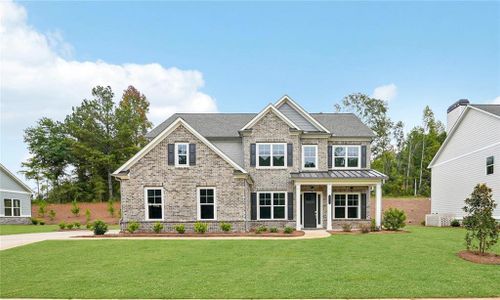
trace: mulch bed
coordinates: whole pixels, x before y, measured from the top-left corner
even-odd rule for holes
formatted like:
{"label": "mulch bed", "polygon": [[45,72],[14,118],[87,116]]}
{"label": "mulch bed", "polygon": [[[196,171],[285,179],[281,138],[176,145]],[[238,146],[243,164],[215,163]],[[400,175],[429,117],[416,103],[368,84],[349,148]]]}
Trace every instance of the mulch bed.
{"label": "mulch bed", "polygon": [[335,235],[349,235],[368,234],[393,234],[406,233],[410,233],[410,232],[405,230],[391,231],[387,230],[375,231],[371,231],[368,233],[363,233],[359,230],[354,230],[349,232],[341,231],[328,231],[330,234]]}
{"label": "mulch bed", "polygon": [[131,237],[292,237],[303,236],[305,233],[302,231],[294,231],[294,233],[288,234],[282,232],[274,233],[262,233],[258,234],[254,232],[239,232],[217,233],[207,233],[203,234],[193,233],[186,233],[182,234],[176,233],[147,233],[141,232],[130,234],[132,233],[124,233],[112,234],[85,236],[75,236],[81,238],[108,238]]}
{"label": "mulch bed", "polygon": [[485,253],[485,255],[480,255],[478,252],[465,250],[460,252],[457,255],[461,258],[468,261],[480,264],[485,264],[500,265],[500,255],[492,253]]}

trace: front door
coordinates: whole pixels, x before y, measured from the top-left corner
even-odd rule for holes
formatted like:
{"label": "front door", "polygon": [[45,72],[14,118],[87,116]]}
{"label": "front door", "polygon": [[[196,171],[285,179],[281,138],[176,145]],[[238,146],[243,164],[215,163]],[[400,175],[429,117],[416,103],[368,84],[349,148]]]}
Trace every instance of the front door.
{"label": "front door", "polygon": [[305,193],[303,194],[304,200],[304,227],[307,228],[316,228],[317,221],[316,220],[316,193]]}

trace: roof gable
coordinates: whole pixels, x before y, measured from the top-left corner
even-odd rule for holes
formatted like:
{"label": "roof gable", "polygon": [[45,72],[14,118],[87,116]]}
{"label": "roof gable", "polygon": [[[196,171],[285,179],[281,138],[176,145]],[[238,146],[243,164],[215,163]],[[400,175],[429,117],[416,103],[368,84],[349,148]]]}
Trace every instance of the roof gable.
{"label": "roof gable", "polygon": [[20,179],[7,169],[4,165],[0,164],[1,180],[0,190],[2,190],[23,191],[27,193],[32,194],[33,192],[29,186],[28,186]]}
{"label": "roof gable", "polygon": [[301,130],[301,128],[299,127],[275,107],[271,104],[270,104],[265,108],[251,120],[241,128],[241,130],[245,130],[250,129],[264,117],[267,113],[272,112],[282,120],[289,126],[294,129]]}
{"label": "roof gable", "polygon": [[243,173],[247,173],[243,168],[236,163],[219,149],[194,129],[186,122],[181,118],[179,117],[159,134],[149,143],[124,164],[113,173],[114,176],[119,176],[121,172],[126,171],[135,164],[143,157],[163,140],[167,136],[181,125],[184,127],[202,142],[227,162],[233,167]]}
{"label": "roof gable", "polygon": [[329,133],[329,130],[326,128],[319,122],[315,119],[307,112],[296,102],[288,96],[286,95],[276,102],[275,107],[279,110],[298,125],[305,131],[316,131],[325,132]]}

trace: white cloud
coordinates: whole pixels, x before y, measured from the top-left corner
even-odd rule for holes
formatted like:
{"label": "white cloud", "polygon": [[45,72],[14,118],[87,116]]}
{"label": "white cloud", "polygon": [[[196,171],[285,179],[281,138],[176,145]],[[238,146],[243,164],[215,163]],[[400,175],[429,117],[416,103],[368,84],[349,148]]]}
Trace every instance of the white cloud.
{"label": "white cloud", "polygon": [[498,96],[490,102],[493,104],[500,104],[500,96]]}
{"label": "white cloud", "polygon": [[[154,124],[158,124],[174,112],[210,112],[217,111],[215,99],[199,90],[204,86],[203,74],[196,70],[181,70],[174,67],[166,68],[157,63],[145,64],[112,64],[101,61],[79,61],[71,58],[75,51],[71,45],[65,42],[60,31],[55,30],[48,33],[41,33],[27,23],[27,11],[23,6],[12,2],[0,2],[0,80],[2,151],[2,161],[9,150],[4,145],[7,140],[15,140],[22,141],[22,129],[32,125],[39,118],[43,116],[61,119],[71,111],[71,107],[79,104],[83,98],[89,98],[92,87],[98,85],[111,85],[118,99],[127,86],[132,85],[146,95],[151,103],[149,117]],[[23,155],[18,153],[20,161]]]}
{"label": "white cloud", "polygon": [[374,98],[389,101],[393,100],[397,95],[397,86],[393,83],[390,84],[381,86],[375,88],[373,92],[371,97]]}

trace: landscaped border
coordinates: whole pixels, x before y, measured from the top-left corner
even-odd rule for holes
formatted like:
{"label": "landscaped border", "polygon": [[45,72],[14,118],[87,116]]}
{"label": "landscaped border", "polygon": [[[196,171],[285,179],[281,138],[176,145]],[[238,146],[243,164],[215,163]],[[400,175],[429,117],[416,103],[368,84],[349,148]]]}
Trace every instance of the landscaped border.
{"label": "landscaped border", "polygon": [[326,231],[332,235],[348,235],[367,234],[389,234],[406,233],[410,233],[410,231],[402,230],[393,231],[387,230],[372,231],[364,233],[360,230],[344,231],[338,231],[333,230],[329,231]]}
{"label": "landscaped border", "polygon": [[182,234],[170,232],[166,233],[148,233],[144,232],[132,233],[125,233],[123,232],[115,234],[96,235],[82,236],[75,236],[75,238],[119,238],[123,237],[130,238],[136,237],[140,238],[145,237],[159,237],[157,238],[166,237],[194,237],[198,238],[209,237],[297,237],[304,236],[305,232],[303,231],[294,231],[289,234],[281,232],[275,233],[236,232],[221,233],[219,232],[210,232],[202,234],[198,233],[184,233]]}
{"label": "landscaped border", "polygon": [[467,261],[479,264],[483,264],[500,265],[500,255],[492,253],[486,253],[483,255],[477,254],[479,253],[472,251],[464,250],[457,253],[457,256]]}

